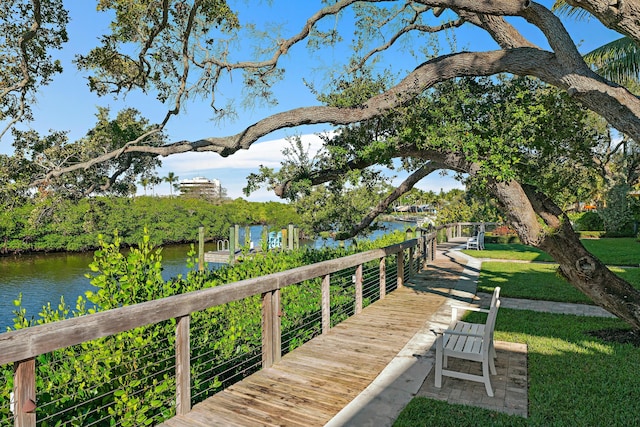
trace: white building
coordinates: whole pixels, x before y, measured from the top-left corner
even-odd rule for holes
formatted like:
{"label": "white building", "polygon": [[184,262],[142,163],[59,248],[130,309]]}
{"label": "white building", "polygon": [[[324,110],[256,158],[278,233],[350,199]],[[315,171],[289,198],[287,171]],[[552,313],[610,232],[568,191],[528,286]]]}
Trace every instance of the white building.
{"label": "white building", "polygon": [[224,196],[224,192],[220,181],[216,179],[208,179],[204,177],[194,177],[196,178],[182,180],[179,184],[180,192],[183,194],[190,194],[212,198],[220,198]]}

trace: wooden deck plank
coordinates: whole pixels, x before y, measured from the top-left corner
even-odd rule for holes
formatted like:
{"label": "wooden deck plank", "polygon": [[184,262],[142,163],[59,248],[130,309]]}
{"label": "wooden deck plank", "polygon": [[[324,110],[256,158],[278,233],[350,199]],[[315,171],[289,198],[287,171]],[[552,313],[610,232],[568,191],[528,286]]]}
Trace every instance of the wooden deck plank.
{"label": "wooden deck plank", "polygon": [[295,408],[289,408],[278,405],[273,399],[269,399],[262,393],[250,394],[247,388],[242,390],[227,390],[220,396],[222,401],[227,401],[229,405],[236,407],[244,407],[249,406],[262,411],[271,415],[272,419],[277,418],[278,425],[296,426],[305,427],[309,424],[309,419],[316,419],[316,423],[321,421],[316,416],[302,415],[295,411]]}
{"label": "wooden deck plank", "polygon": [[[326,396],[315,392],[308,388],[301,389],[292,387],[288,384],[278,383],[270,379],[258,375],[249,377],[246,382],[251,388],[263,391],[265,396],[273,397],[273,395],[281,397],[283,402],[288,402],[292,404],[292,410],[306,414],[313,414],[320,413],[331,414],[335,413],[335,409],[344,406],[344,401],[339,398],[326,399]],[[293,395],[293,400],[290,400]]]}
{"label": "wooden deck plank", "polygon": [[424,292],[407,286],[391,292],[386,298],[367,306],[361,314],[351,317],[336,325],[326,334],[321,335],[282,357],[280,361],[270,368],[258,372],[233,385],[195,406],[190,414],[165,422],[162,427],[193,427],[225,425],[234,426],[322,426],[371,383],[446,299],[446,289],[439,293]]}
{"label": "wooden deck plank", "polygon": [[318,398],[336,399],[336,394],[338,399],[342,400],[346,403],[350,400],[337,390],[336,383],[332,381],[327,381],[317,380],[308,376],[302,376],[299,372],[293,373],[287,372],[273,367],[262,371],[263,375],[276,381],[283,382],[289,386],[303,391],[307,389],[318,395]]}
{"label": "wooden deck plank", "polygon": [[292,361],[288,361],[287,363],[280,363],[277,365],[277,369],[282,371],[294,373],[316,380],[328,382],[332,382],[337,391],[342,389],[344,393],[350,393],[355,390],[358,390],[359,383],[363,378],[353,378],[352,376],[343,374],[339,377],[331,371],[326,369],[317,369],[304,363]]}
{"label": "wooden deck plank", "polygon": [[241,397],[248,400],[266,410],[268,409],[271,414],[279,419],[281,423],[285,420],[295,423],[302,424],[322,424],[324,420],[331,416],[331,411],[326,408],[319,410],[316,406],[316,402],[301,395],[293,393],[289,390],[285,390],[269,387],[254,378],[251,382],[247,381],[237,387],[227,389],[222,394],[221,399],[229,399],[229,395]]}
{"label": "wooden deck plank", "polygon": [[280,425],[275,423],[269,423],[262,420],[258,420],[254,418],[248,417],[241,413],[243,408],[237,405],[226,405],[223,399],[218,398],[214,403],[208,399],[195,406],[192,411],[188,414],[189,418],[206,425],[216,425],[234,427],[251,427],[256,426],[274,427]]}
{"label": "wooden deck plank", "polygon": [[197,423],[192,419],[186,419],[181,416],[177,416],[170,419],[155,427],[210,427],[212,424],[207,424]]}

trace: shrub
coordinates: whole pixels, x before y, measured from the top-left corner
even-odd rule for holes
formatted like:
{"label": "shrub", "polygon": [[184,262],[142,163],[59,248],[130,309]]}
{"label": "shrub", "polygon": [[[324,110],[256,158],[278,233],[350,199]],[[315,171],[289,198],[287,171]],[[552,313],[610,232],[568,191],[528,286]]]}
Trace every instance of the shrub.
{"label": "shrub", "polygon": [[485,243],[506,244],[521,243],[519,237],[516,235],[493,235],[493,233],[487,233],[485,236]]}
{"label": "shrub", "polygon": [[594,212],[582,212],[578,213],[574,213],[569,215],[571,221],[575,230],[578,231],[604,231],[604,225],[603,221],[601,217],[598,213]]}

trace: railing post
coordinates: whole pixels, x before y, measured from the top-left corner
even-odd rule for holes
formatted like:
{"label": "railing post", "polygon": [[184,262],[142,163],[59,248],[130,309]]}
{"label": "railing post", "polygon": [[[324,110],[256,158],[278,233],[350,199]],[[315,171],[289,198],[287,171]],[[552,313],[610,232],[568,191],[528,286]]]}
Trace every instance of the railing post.
{"label": "railing post", "polygon": [[428,268],[429,261],[430,257],[430,240],[426,235],[424,236],[423,236],[421,241],[422,249],[422,270],[424,270]]}
{"label": "railing post", "polygon": [[387,258],[383,257],[380,260],[379,271],[379,275],[380,295],[380,299],[384,299],[386,295],[386,259]]}
{"label": "railing post", "polygon": [[363,306],[363,265],[361,264],[356,268],[355,277],[355,314],[358,314],[362,312]]}
{"label": "railing post", "polygon": [[229,234],[230,232],[229,243],[229,264],[231,265],[235,263],[235,253],[237,246],[237,229],[236,231],[237,226],[233,226],[235,227],[230,227]]}
{"label": "railing post", "polygon": [[198,270],[200,271],[204,271],[204,258],[205,260],[204,251],[204,227],[200,225],[199,229],[198,248],[199,248],[198,255]]}
{"label": "railing post", "polygon": [[412,246],[409,250],[409,277],[413,277],[415,272],[414,260],[415,254],[415,246]]}
{"label": "railing post", "polygon": [[288,224],[287,241],[287,249],[289,250],[293,250],[294,248],[294,225],[292,224]]}
{"label": "railing post", "polygon": [[14,363],[14,405],[15,427],[36,427],[36,391],[35,368],[35,359],[32,358]]}
{"label": "railing post", "polygon": [[431,262],[435,262],[436,257],[437,245],[437,237],[435,237],[432,239],[431,250],[431,255],[430,253]]}
{"label": "railing post", "polygon": [[263,225],[262,230],[261,237],[262,235],[262,249],[265,250],[268,248],[268,227],[265,225]]}
{"label": "railing post", "polygon": [[176,415],[186,415],[191,409],[191,398],[190,355],[190,315],[180,317],[176,318],[176,341],[175,345],[176,359]]}
{"label": "railing post", "polygon": [[403,287],[404,283],[404,251],[401,251],[397,253],[397,287],[399,288]]}
{"label": "railing post", "polygon": [[268,368],[281,359],[281,333],[280,310],[280,290],[277,289],[270,292],[267,292],[262,295],[262,364],[263,368]]}
{"label": "railing post", "polygon": [[329,332],[330,326],[330,275],[328,274],[323,277],[321,288],[321,301],[322,323],[322,334]]}

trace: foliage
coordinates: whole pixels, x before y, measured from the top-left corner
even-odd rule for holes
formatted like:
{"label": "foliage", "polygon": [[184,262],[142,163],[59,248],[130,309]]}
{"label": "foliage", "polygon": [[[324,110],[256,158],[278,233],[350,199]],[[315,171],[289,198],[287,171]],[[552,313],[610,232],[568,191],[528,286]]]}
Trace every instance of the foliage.
{"label": "foliage", "polygon": [[44,86],[50,83],[55,75],[62,72],[62,63],[51,55],[52,51],[60,50],[68,38],[66,28],[68,21],[68,12],[62,5],[62,0],[38,2],[37,12],[22,0],[7,0],[0,3],[0,29],[2,49],[2,68],[0,72],[0,122],[7,124],[0,132],[0,139],[16,122],[32,119],[31,104],[35,103],[37,92]]}
{"label": "foliage", "polygon": [[153,244],[193,242],[197,239],[198,228],[205,225],[207,238],[228,238],[228,229],[234,225],[267,224],[281,229],[290,223],[298,224],[299,220],[293,209],[287,205],[275,202],[255,203],[239,199],[220,204],[194,198],[176,198],[138,197],[134,199],[114,197],[93,197],[76,201],[59,201],[54,207],[49,199],[26,203],[22,206],[12,208],[6,204],[0,211],[0,252],[49,251],[81,251],[95,248],[99,235],[109,236],[117,229],[123,244],[132,245],[141,240],[143,228],[147,227]]}
{"label": "foliage", "polygon": [[[38,421],[44,426],[64,424],[81,425],[115,422],[119,425],[132,426],[156,424],[174,414],[175,380],[173,376],[175,319],[135,329],[39,356],[37,362]],[[153,246],[151,238],[145,228],[138,246],[123,252],[121,237],[116,232],[110,241],[101,237],[91,268],[90,278],[95,290],[78,299],[73,310],[62,299],[57,307],[49,304],[42,309],[37,320],[30,319],[19,298],[16,302],[15,329],[21,329],[36,324],[43,324],[141,302],[170,296],[264,275],[351,254],[357,251],[404,241],[404,232],[390,233],[378,242],[361,242],[348,248],[324,248],[320,250],[273,251],[242,259],[232,266],[206,272],[190,271],[186,277],[179,277],[166,282],[162,278],[162,251]],[[194,403],[258,369],[261,343],[261,312],[259,295],[191,314],[192,391]],[[320,332],[321,279],[315,279],[282,289],[282,319],[283,353],[288,352]],[[354,292],[351,273],[331,275],[331,323],[336,324],[353,311]],[[0,367],[1,376],[7,379],[0,388],[0,395],[7,397],[12,387],[13,370],[11,366]],[[7,405],[0,408],[0,422],[10,417]],[[195,267],[193,247],[188,256],[188,266]]]}
{"label": "foliage", "polygon": [[[541,313],[523,310],[500,309],[496,325],[495,340],[525,343],[528,349],[528,419],[468,406],[454,405],[420,397],[413,399],[394,423],[395,427],[412,426],[473,426],[484,425],[507,426],[542,426],[607,425],[624,426],[635,423],[635,411],[640,410],[637,384],[639,377],[633,367],[640,355],[636,348],[630,344],[609,343],[589,335],[590,331],[614,328],[624,328],[625,324],[618,319],[610,319]],[[633,408],[620,412],[619,401],[629,401]],[[473,321],[482,320],[477,316],[469,316],[464,320]],[[601,399],[604,394],[612,399]]]}
{"label": "foliage", "polygon": [[[14,158],[21,159],[20,170],[3,170],[1,174],[10,180],[31,186],[40,179],[37,196],[41,198],[54,197],[58,200],[63,199],[76,200],[90,195],[115,195],[124,196],[135,194],[134,182],[138,176],[151,177],[155,167],[162,164],[156,156],[125,153],[111,160],[98,163],[87,168],[69,172],[58,177],[46,176],[46,172],[59,170],[70,164],[75,164],[89,161],[109,151],[122,149],[130,142],[144,137],[146,144],[153,146],[163,145],[166,141],[163,133],[154,131],[155,127],[149,124],[148,120],[141,117],[137,110],[130,108],[119,111],[114,120],[110,118],[109,108],[98,108],[95,127],[88,131],[86,136],[75,142],[69,142],[66,132],[53,132],[43,137],[35,131],[14,131]],[[21,181],[16,179],[28,172],[29,180]]]}
{"label": "foliage", "polygon": [[503,235],[496,235],[492,232],[487,232],[485,235],[485,243],[498,244],[514,244],[521,243],[519,238],[517,234]]}
{"label": "foliage", "polygon": [[[321,223],[339,223],[341,228],[349,229],[346,222],[357,223],[369,212],[352,209],[347,201],[360,199],[353,189],[367,188],[370,194],[369,209],[391,193],[391,187],[373,187],[384,182],[379,174],[379,168],[400,169],[412,174],[438,160],[434,153],[462,153],[466,161],[478,164],[478,170],[466,182],[471,191],[465,195],[461,193],[455,204],[438,206],[438,223],[479,220],[490,221],[501,217],[486,190],[487,180],[507,181],[513,179],[536,187],[562,206],[591,197],[598,188],[599,177],[594,163],[595,151],[607,136],[600,123],[565,94],[535,79],[501,76],[497,79],[483,78],[462,78],[440,83],[411,100],[408,104],[368,121],[342,127],[334,134],[324,136],[323,148],[312,160],[298,142],[297,149],[289,151],[277,173],[265,168],[252,176],[249,191],[264,183],[293,200],[298,200]],[[318,97],[331,105],[341,102],[357,105],[360,99],[382,91],[389,84],[387,76],[374,77],[367,73],[355,74],[350,80],[342,79],[336,82],[334,92]],[[349,214],[346,220],[321,202],[330,198],[344,204]],[[318,193],[312,195],[311,188]]]}
{"label": "foliage", "polygon": [[630,186],[625,183],[618,183],[611,188],[607,195],[607,201],[606,206],[598,210],[598,212],[603,222],[604,227],[607,236],[612,237],[633,235],[633,222],[634,218],[632,210],[632,205],[637,203],[629,196]]}
{"label": "foliage", "polygon": [[575,230],[578,231],[604,231],[604,224],[601,217],[598,213],[594,212],[582,212],[578,213],[572,213],[568,214],[570,220],[571,220]]}
{"label": "foliage", "polygon": [[[91,89],[102,95],[112,92],[127,91],[135,87],[145,91],[154,90],[161,101],[172,100],[181,95],[175,83],[183,81],[188,72],[188,67],[205,68],[195,57],[185,58],[182,53],[192,50],[187,45],[194,43],[214,50],[219,47],[215,45],[210,32],[229,33],[239,26],[238,18],[225,1],[209,0],[198,2],[193,6],[185,2],[171,2],[167,11],[157,7],[150,7],[131,0],[120,0],[116,1],[99,1],[98,10],[104,12],[115,12],[115,17],[111,24],[112,33],[103,37],[100,46],[93,49],[86,55],[80,55],[77,59],[77,64],[81,68],[93,71],[95,75],[89,81]],[[210,85],[217,80],[214,76],[205,76],[188,90],[195,95],[211,93]],[[122,53],[123,47],[137,44],[145,47],[136,52],[137,56]]]}

